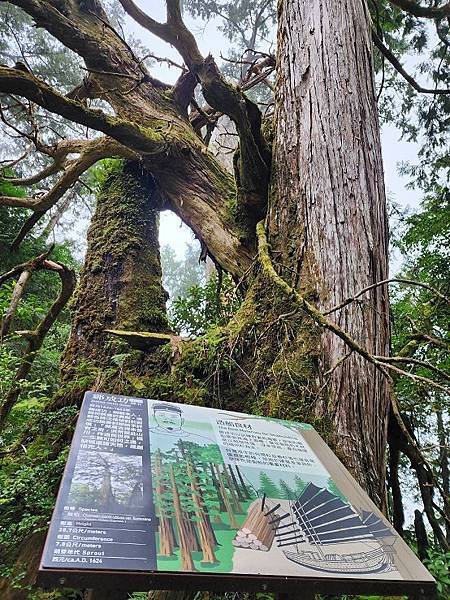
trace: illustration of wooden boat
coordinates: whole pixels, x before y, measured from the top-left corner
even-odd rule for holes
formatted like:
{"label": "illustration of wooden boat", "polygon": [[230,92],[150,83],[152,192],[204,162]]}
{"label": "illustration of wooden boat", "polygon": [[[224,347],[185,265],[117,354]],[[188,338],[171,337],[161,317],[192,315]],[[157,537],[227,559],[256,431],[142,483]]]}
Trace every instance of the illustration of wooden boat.
{"label": "illustration of wooden boat", "polygon": [[[365,574],[386,572],[396,570],[393,560],[395,533],[376,515],[370,511],[362,510],[359,515],[351,505],[338,496],[325,489],[309,483],[305,489],[291,507],[291,514],[284,519],[290,521],[284,524],[282,519],[276,523],[276,536],[278,547],[287,547],[283,552],[288,559],[303,566],[322,572],[349,574]],[[342,545],[346,545],[350,550],[342,552]],[[307,543],[311,549],[302,549],[302,545]],[[325,551],[329,546],[333,546],[333,551]]]}

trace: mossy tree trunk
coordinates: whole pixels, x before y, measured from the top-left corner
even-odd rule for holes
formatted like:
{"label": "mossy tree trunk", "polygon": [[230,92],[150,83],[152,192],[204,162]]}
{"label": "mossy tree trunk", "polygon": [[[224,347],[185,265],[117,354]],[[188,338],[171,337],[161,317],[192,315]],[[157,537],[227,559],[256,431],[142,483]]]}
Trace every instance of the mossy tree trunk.
{"label": "mossy tree trunk", "polygon": [[73,307],[73,319],[70,337],[63,356],[61,371],[63,387],[54,403],[55,407],[79,401],[87,387],[113,392],[123,390],[124,382],[117,378],[117,364],[113,356],[131,352],[127,344],[112,337],[106,330],[110,329],[136,331],[169,332],[165,304],[168,297],[161,283],[161,270],[158,235],[159,229],[159,214],[162,204],[160,194],[151,175],[142,170],[139,163],[117,161],[110,171],[102,185],[97,200],[96,209],[88,233],[88,247]]}
{"label": "mossy tree trunk", "polygon": [[[275,146],[273,165],[273,189],[268,219],[272,255],[278,271],[292,287],[309,291],[316,305],[324,312],[369,285],[387,278],[388,268],[387,237],[387,221],[380,139],[372,65],[370,24],[364,1],[354,0],[335,2],[328,0],[285,0],[280,4],[278,34],[278,73]],[[314,413],[328,418],[338,446],[347,466],[378,503],[382,501],[384,485],[384,466],[389,398],[386,380],[375,367],[354,353],[340,363],[350,351],[334,333],[326,332],[320,335],[317,373],[320,387],[325,386],[326,395],[315,403]],[[388,294],[386,286],[375,288],[360,301],[331,314],[331,318],[373,355],[388,355],[389,349]]]}

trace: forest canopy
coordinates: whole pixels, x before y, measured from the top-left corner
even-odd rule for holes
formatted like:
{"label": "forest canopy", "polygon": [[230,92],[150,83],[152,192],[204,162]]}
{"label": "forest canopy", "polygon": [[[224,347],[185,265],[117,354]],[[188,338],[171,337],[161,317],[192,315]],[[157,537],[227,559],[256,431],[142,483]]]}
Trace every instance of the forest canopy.
{"label": "forest canopy", "polygon": [[[449,223],[450,3],[445,0],[281,0],[171,0],[138,4],[132,0],[1,0],[0,5],[0,325],[0,596],[8,599],[81,598],[81,590],[44,592],[34,586],[37,564],[83,395],[92,390],[207,406],[311,423],[437,579],[441,599],[450,592],[449,349]],[[170,229],[171,244],[160,245],[160,224],[168,210],[192,232],[190,246],[180,256],[180,229]],[[415,154],[407,160],[394,145],[381,147],[380,129]],[[416,202],[412,208],[390,189],[403,189]],[[119,476],[128,477],[131,465],[123,464]],[[88,490],[82,475],[76,493]]]}

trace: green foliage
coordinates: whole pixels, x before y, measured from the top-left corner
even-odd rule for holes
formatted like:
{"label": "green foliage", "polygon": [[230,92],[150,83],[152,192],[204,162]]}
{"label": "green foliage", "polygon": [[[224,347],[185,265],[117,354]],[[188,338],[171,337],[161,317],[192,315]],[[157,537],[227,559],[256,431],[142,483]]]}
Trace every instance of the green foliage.
{"label": "green foliage", "polygon": [[[24,461],[7,465],[0,471],[0,505],[2,517],[2,529],[0,533],[0,546],[14,547],[14,545],[20,543],[30,533],[39,531],[46,523],[49,518],[54,507],[54,490],[60,477],[67,458],[67,452],[61,452],[56,459],[44,461],[37,465],[31,465]],[[45,457],[45,451],[42,447],[41,458]]]}
{"label": "green foliage", "polygon": [[342,493],[333,480],[334,479],[329,478],[327,482],[327,486],[329,491],[337,496],[341,498],[345,501],[347,500],[345,496]]}
{"label": "green foliage", "polygon": [[163,275],[162,279],[164,288],[169,292],[169,306],[180,297],[186,297],[189,293],[189,289],[195,286],[200,286],[205,284],[205,266],[199,260],[199,256],[200,248],[197,249],[194,244],[187,243],[185,247],[185,252],[182,258],[179,259],[174,249],[168,245],[164,245],[161,249],[161,263]]}
{"label": "green foliage", "polygon": [[191,244],[186,244],[186,251],[184,257],[179,259],[173,249],[168,246],[163,246],[161,253],[161,259],[163,275],[163,285],[169,294],[168,310],[171,327],[179,333],[196,336],[203,335],[217,326],[226,323],[236,311],[240,303],[235,292],[235,287],[232,280],[228,275],[224,273],[220,286],[216,270],[207,280],[205,273],[205,267],[198,262],[198,250]]}
{"label": "green foliage", "polygon": [[439,549],[433,548],[428,551],[428,558],[424,561],[427,568],[436,580],[439,600],[447,600],[450,596],[450,552],[445,553]]}
{"label": "green foliage", "polygon": [[171,310],[171,323],[176,331],[196,336],[205,334],[210,329],[228,322],[239,306],[240,302],[235,292],[235,287],[231,278],[225,274],[220,289],[218,285],[218,280],[215,274],[204,284],[190,286],[185,297],[181,296],[174,300]]}
{"label": "green foliage", "polygon": [[[206,21],[212,18],[218,18],[220,22],[218,28],[229,41],[236,44],[241,53],[249,48],[256,48],[257,43],[259,43],[272,33],[272,27],[276,22],[275,1],[259,0],[221,1],[189,0],[184,0],[184,8],[194,16]],[[259,15],[257,24],[255,25],[257,15]]]}
{"label": "green foliage", "polygon": [[[450,225],[448,217],[450,213],[450,194],[448,189],[437,188],[434,194],[426,195],[419,212],[403,217],[402,226],[394,242],[404,256],[404,265],[401,276],[433,287],[448,296],[450,292],[450,271],[449,267],[450,251]],[[449,353],[450,335],[448,329],[450,318],[449,304],[439,297],[430,289],[412,285],[396,287],[392,293],[393,334],[392,339],[394,354],[405,353],[409,356],[428,362],[443,371],[448,371],[450,367],[450,357]],[[418,426],[427,427],[426,423],[430,412],[430,408],[437,409],[445,404],[444,395],[435,390],[431,393],[430,389],[405,378],[398,378],[396,388],[403,409],[414,414],[414,420]],[[424,366],[415,368],[415,373],[436,380],[436,375]],[[420,335],[435,338],[438,343],[426,343],[425,339],[420,340]]]}
{"label": "green foliage", "polygon": [[[379,103],[379,111],[382,121],[395,126],[400,130],[402,138],[419,144],[418,159],[415,163],[405,162],[401,164],[401,172],[409,177],[411,185],[432,193],[436,185],[448,183],[449,147],[449,122],[450,100],[448,95],[421,94],[415,91],[390,63],[376,52],[375,59],[381,93]],[[449,25],[447,19],[436,21],[431,25],[429,20],[417,18],[400,9],[387,0],[369,3],[372,19],[379,36],[415,79],[425,87],[443,89],[448,87],[450,63],[448,59],[448,43]]]}
{"label": "green foliage", "polygon": [[[393,242],[403,255],[404,265],[400,275],[432,287],[449,297],[450,289],[449,249],[450,245],[450,196],[448,188],[438,186],[433,192],[426,195],[418,212],[402,217]],[[393,354],[407,356],[423,361],[447,373],[450,367],[450,335],[448,329],[450,315],[449,304],[430,289],[413,285],[395,286],[391,295],[393,324],[392,329]],[[395,381],[395,392],[404,419],[418,443],[441,489],[448,485],[444,479],[448,463],[448,397],[444,392],[405,377],[396,376]],[[449,566],[449,554],[435,546],[429,553],[426,565],[438,582],[439,598],[448,598],[449,588],[448,570]],[[417,483],[411,476],[410,464],[402,458],[401,467],[402,490],[408,501],[421,502]],[[444,378],[425,366],[410,366],[411,370],[416,374],[445,384]],[[443,500],[440,493],[435,492],[434,504],[442,508]],[[441,514],[437,510],[435,518],[445,532],[445,526]],[[410,536],[409,543],[414,546],[414,536]],[[442,424],[439,430],[439,420]]]}
{"label": "green foliage", "polygon": [[[6,427],[1,433],[0,448],[11,445],[18,440],[29,419],[37,417],[45,404],[56,390],[59,383],[59,360],[70,330],[70,319],[69,310],[65,308],[45,339],[42,347],[37,354],[28,381],[21,381],[21,393],[17,404],[10,415]],[[0,402],[4,398],[12,383],[23,354],[24,340],[15,331],[35,329],[45,315],[60,292],[60,283],[58,275],[41,269],[32,274],[23,297],[20,301],[14,318],[11,334],[0,346]],[[15,265],[29,260],[44,252],[48,247],[44,239],[34,232],[22,243],[17,251],[11,251],[9,243],[28,212],[23,209],[12,209],[0,206],[0,273],[5,272]],[[56,244],[50,255],[52,259],[72,267],[77,266],[69,244]],[[16,280],[11,278],[0,287],[0,320],[6,312]],[[21,194],[20,188],[9,189],[11,184],[3,180],[0,184],[0,194]]]}
{"label": "green foliage", "polygon": [[281,498],[289,500],[295,500],[297,496],[295,491],[283,480],[279,479],[279,488],[281,492]]}
{"label": "green foliage", "polygon": [[284,497],[283,493],[266,473],[261,472],[259,477],[260,483],[258,491],[261,495],[264,494],[269,498],[275,498],[275,499]]}
{"label": "green foliage", "polygon": [[88,170],[87,175],[86,183],[98,193],[102,190],[111,174],[121,168],[123,162],[122,159],[114,158],[107,158],[99,161]]}

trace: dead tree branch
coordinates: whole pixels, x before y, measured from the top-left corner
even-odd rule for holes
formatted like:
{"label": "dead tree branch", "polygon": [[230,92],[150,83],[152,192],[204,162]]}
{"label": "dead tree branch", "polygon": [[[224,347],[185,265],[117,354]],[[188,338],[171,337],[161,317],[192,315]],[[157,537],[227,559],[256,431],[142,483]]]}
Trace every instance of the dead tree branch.
{"label": "dead tree branch", "polygon": [[392,283],[398,283],[421,287],[430,291],[439,298],[449,304],[450,304],[450,299],[437,289],[425,283],[414,280],[403,278],[389,278],[370,285],[364,288],[351,297],[348,298],[341,303],[326,311],[322,314],[328,315],[341,309],[348,305],[367,292],[377,287]]}
{"label": "dead tree branch", "polygon": [[42,265],[43,261],[47,259],[53,248],[52,245],[47,251],[25,263],[18,265],[11,270],[0,277],[0,285],[8,279],[20,275],[14,287],[9,305],[3,318],[0,324],[0,344],[5,338],[9,332],[16,312],[20,301],[22,298],[32,274],[36,270]]}
{"label": "dead tree branch", "polygon": [[[397,414],[394,413],[394,418],[390,420],[390,426],[391,430],[390,437],[396,437],[399,450],[408,458],[417,476],[424,509],[433,532],[442,548],[446,550],[450,549],[449,545],[435,515],[433,505],[433,494],[436,483],[432,469],[423,456],[417,444],[405,425],[402,418],[397,409]],[[448,506],[448,500],[443,495],[444,504]]]}
{"label": "dead tree branch", "polygon": [[449,350],[450,348],[448,343],[443,339],[441,339],[423,332],[417,332],[410,335],[411,340],[420,342],[421,341],[427,344],[433,345],[437,347],[441,348],[445,350]]}
{"label": "dead tree branch", "polygon": [[30,269],[24,269],[21,273],[14,287],[10,303],[2,320],[0,328],[0,343],[9,332],[11,325],[19,303],[24,293],[32,273]]}
{"label": "dead tree branch", "polygon": [[44,258],[37,267],[43,269],[57,273],[61,282],[61,290],[58,297],[53,303],[48,312],[38,325],[35,330],[26,333],[27,342],[24,351],[22,361],[17,371],[12,384],[0,409],[0,430],[2,429],[9,414],[19,396],[21,388],[21,382],[28,377],[30,371],[35,358],[38,351],[41,347],[46,335],[58,317],[74,291],[76,280],[74,271],[62,264]]}
{"label": "dead tree branch", "polygon": [[10,247],[12,251],[16,251],[26,236],[34,227],[47,212],[47,210],[37,210],[32,213],[30,217],[25,220],[18,233],[14,239],[11,243]]}
{"label": "dead tree branch", "polygon": [[[390,357],[380,356],[375,356],[376,359],[382,362],[388,363],[399,364],[411,364],[417,366],[423,367],[432,371],[444,379],[450,382],[450,375],[444,371],[436,367],[427,361],[416,359],[411,357],[401,356],[394,356]],[[446,391],[446,388],[443,389]]]}
{"label": "dead tree branch", "polygon": [[429,94],[440,95],[450,94],[450,89],[441,89],[425,88],[420,85],[412,76],[407,73],[399,61],[392,52],[382,41],[374,31],[372,31],[372,38],[375,45],[381,53],[391,64],[396,70],[417,92]]}
{"label": "dead tree branch", "polygon": [[[40,212],[45,212],[51,207],[75,184],[78,179],[87,169],[100,160],[107,157],[116,156],[123,156],[132,157],[133,153],[110,138],[102,137],[91,140],[84,145],[84,148],[77,159],[64,162],[62,154],[57,162],[55,159],[55,168],[64,171],[62,175],[48,192],[32,197],[0,196],[0,205],[15,206],[27,208]],[[65,144],[64,149],[65,156],[72,152],[77,152],[77,144],[74,144],[73,149],[69,145]],[[12,181],[22,181],[14,178]]]}

